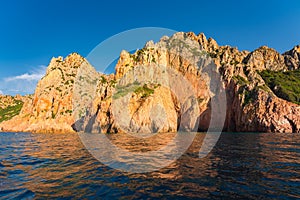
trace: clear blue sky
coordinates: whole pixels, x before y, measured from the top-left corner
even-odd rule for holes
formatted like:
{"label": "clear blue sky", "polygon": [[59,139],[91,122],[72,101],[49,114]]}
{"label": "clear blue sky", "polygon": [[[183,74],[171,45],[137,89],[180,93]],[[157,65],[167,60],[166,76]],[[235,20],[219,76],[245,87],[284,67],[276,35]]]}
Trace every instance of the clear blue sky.
{"label": "clear blue sky", "polygon": [[[296,0],[282,1],[252,1],[178,1],[174,0],[170,1],[97,1],[87,0],[83,1],[75,0],[42,0],[13,0],[0,2],[0,90],[5,93],[19,92],[24,93],[31,90],[36,80],[31,76],[43,72],[51,57],[60,55],[65,56],[72,52],[77,52],[85,56],[100,42],[113,35],[126,30],[139,27],[163,27],[185,32],[190,31],[197,33],[204,32],[206,36],[215,38],[219,44],[236,46],[240,49],[253,50],[264,44],[277,49],[280,53],[290,49],[295,45],[300,44],[300,1]],[[27,77],[31,79],[27,89],[22,86],[28,82]]]}

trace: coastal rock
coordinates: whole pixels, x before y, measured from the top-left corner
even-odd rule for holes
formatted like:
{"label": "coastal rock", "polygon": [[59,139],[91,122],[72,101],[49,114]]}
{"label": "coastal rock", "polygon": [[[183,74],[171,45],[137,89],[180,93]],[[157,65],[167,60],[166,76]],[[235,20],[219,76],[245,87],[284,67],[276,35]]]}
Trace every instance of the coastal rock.
{"label": "coastal rock", "polygon": [[0,125],[3,131],[26,132],[74,132],[71,126],[74,122],[72,98],[73,98],[73,87],[76,75],[79,68],[84,66],[87,67],[91,67],[85,59],[77,53],[73,53],[64,59],[62,57],[52,58],[45,75],[38,83],[33,98],[29,101],[25,102],[20,114],[12,119],[4,122]]}
{"label": "coastal rock", "polygon": [[291,70],[299,69],[300,65],[300,45],[295,46],[292,50],[291,48],[291,50],[286,52],[283,54],[285,61],[286,66]]}
{"label": "coastal rock", "polygon": [[6,95],[0,95],[0,109],[4,109],[8,107],[9,106],[13,106],[17,105],[18,100],[19,101],[24,103],[25,102],[29,101],[32,97],[32,95],[27,95],[23,96],[19,95],[14,96]]}
{"label": "coastal rock", "polygon": [[263,46],[259,48],[250,53],[244,60],[244,63],[249,66],[251,70],[260,70],[258,71],[265,70],[271,70],[275,71],[282,70],[286,70],[288,69],[284,61],[284,57],[279,53],[275,50],[266,46]]}
{"label": "coastal rock", "polygon": [[[238,49],[227,46],[223,46],[211,45],[203,34],[197,36],[193,33],[188,33],[188,36],[197,41],[210,55],[218,67],[221,74],[226,85],[227,103],[227,111],[224,131],[243,131],[276,132],[299,132],[299,126],[300,106],[277,97],[273,92],[266,84],[262,78],[257,72],[265,70],[280,71],[294,70],[299,68],[299,57],[300,48],[297,46],[282,55],[273,49],[265,46],[259,48],[253,52],[243,51],[238,51]],[[209,123],[210,116],[209,109],[200,115],[203,119],[202,128]]]}
{"label": "coastal rock", "polygon": [[[212,100],[219,98],[216,88],[226,89],[226,99],[220,99],[226,106],[226,115],[224,127],[224,131],[296,132],[300,132],[300,106],[277,97],[259,73],[266,70],[277,71],[299,70],[300,47],[297,46],[282,55],[273,49],[265,46],[258,48],[252,52],[240,51],[235,47],[221,46],[212,38],[207,39],[204,34],[185,33],[179,32],[170,37],[165,36],[157,43],[150,41],[141,49],[132,54],[124,50],[121,53],[115,68],[115,74],[108,75],[97,73],[87,60],[75,53],[71,54],[64,59],[60,57],[52,59],[47,69],[46,75],[39,81],[34,95],[30,98],[20,97],[14,97],[24,103],[20,114],[0,124],[0,130],[5,131],[56,132],[77,132],[81,131],[99,133],[120,133],[124,132],[147,133],[185,131],[206,131],[209,126],[212,114]],[[2,108],[13,103],[9,96],[6,100],[1,103]],[[222,79],[220,83],[215,81]],[[220,77],[216,78],[219,73]]]}

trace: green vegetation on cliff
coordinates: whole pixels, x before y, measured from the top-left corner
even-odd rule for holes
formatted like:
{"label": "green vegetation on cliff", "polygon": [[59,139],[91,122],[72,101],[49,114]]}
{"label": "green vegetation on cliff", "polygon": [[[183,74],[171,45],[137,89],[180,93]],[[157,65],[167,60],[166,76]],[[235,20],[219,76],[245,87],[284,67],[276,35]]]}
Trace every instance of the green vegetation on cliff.
{"label": "green vegetation on cliff", "polygon": [[19,114],[23,106],[23,102],[18,100],[15,100],[15,101],[14,105],[10,105],[5,108],[0,108],[0,122],[9,120],[15,116]]}
{"label": "green vegetation on cliff", "polygon": [[126,95],[129,93],[133,92],[136,94],[141,96],[141,98],[146,98],[154,94],[154,90],[161,85],[159,84],[145,84],[142,86],[140,86],[140,83],[136,82],[132,83],[125,86],[120,86],[119,84],[116,88],[116,92],[117,91],[113,96],[113,99],[117,99]]}
{"label": "green vegetation on cliff", "polygon": [[243,77],[238,75],[239,76],[233,76],[232,79],[236,81],[238,84],[243,86],[244,85],[248,85],[249,83],[249,81],[244,78]]}
{"label": "green vegetation on cliff", "polygon": [[136,88],[134,92],[137,94],[140,94],[142,98],[146,98],[153,94],[154,93],[154,89],[150,88],[145,84],[141,87]]}
{"label": "green vegetation on cliff", "polygon": [[294,103],[300,104],[300,70],[286,71],[287,72],[279,71],[274,71],[267,70],[259,72],[265,82],[276,95],[281,98]]}

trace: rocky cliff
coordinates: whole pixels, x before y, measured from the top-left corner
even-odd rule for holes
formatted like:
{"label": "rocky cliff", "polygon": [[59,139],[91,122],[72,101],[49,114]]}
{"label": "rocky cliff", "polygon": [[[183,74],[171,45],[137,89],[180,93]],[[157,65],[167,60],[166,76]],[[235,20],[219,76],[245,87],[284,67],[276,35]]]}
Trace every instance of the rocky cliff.
{"label": "rocky cliff", "polygon": [[24,105],[19,115],[8,121],[3,122],[1,125],[3,131],[12,131],[17,132],[21,131],[26,132],[74,132],[71,126],[74,122],[72,101],[73,95],[73,86],[77,72],[81,67],[88,68],[92,68],[86,60],[81,56],[75,53],[68,55],[65,59],[60,57],[52,59],[47,69],[45,76],[39,81],[32,99],[24,103]]}
{"label": "rocky cliff", "polygon": [[[222,47],[218,47],[215,43],[211,44],[212,39],[206,40],[203,34],[196,36],[192,33],[189,33],[196,39],[206,44],[206,49],[214,59],[215,63],[220,67],[220,73],[222,73],[223,79],[226,83],[227,97],[227,116],[224,129],[228,131],[250,131],[273,132],[299,132],[299,110],[300,108],[298,104],[289,102],[276,96],[268,84],[266,84],[260,72],[267,70],[275,71],[286,71],[291,70],[296,71],[299,67],[299,61],[298,57],[300,48],[296,47],[282,55],[273,49],[265,46],[260,47],[252,52],[242,51],[241,52],[234,48],[228,46]],[[285,77],[287,82],[290,77]],[[300,92],[295,94],[299,96]]]}
{"label": "rocky cliff", "polygon": [[[165,132],[176,131],[180,129],[192,131],[207,130],[213,110],[212,105],[213,99],[218,97],[223,88],[226,92],[226,116],[224,124],[224,131],[294,132],[300,132],[300,94],[297,86],[292,85],[299,81],[298,73],[299,69],[300,50],[298,46],[282,54],[271,48],[264,46],[257,49],[252,52],[244,51],[228,46],[219,46],[214,39],[207,39],[204,34],[184,33],[178,33],[170,37],[164,37],[156,44],[150,41],[141,49],[132,54],[122,50],[116,68],[115,74],[108,75],[97,73],[93,67],[83,57],[74,53],[65,58],[53,58],[48,67],[46,75],[39,81],[33,98],[26,101],[19,115],[0,124],[0,128],[5,131],[56,132],[70,132],[79,131],[113,133],[122,132],[142,133]],[[289,85],[277,84],[274,77],[277,72],[282,79],[294,79]],[[219,81],[219,90],[213,89],[213,85]],[[220,77],[213,75],[219,73]]]}
{"label": "rocky cliff", "polygon": [[32,95],[28,95],[24,96],[17,95],[13,97],[14,96],[4,95],[0,95],[0,122],[6,121],[11,119],[15,116],[19,114],[21,109],[22,109],[24,102],[29,102],[32,97]]}

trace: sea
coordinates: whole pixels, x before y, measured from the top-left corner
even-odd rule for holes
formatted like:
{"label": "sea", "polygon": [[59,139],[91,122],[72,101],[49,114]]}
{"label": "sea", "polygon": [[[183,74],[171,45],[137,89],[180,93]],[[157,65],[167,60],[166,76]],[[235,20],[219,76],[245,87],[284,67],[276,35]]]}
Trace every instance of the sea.
{"label": "sea", "polygon": [[[206,133],[197,133],[192,143],[185,152],[171,163],[157,170],[140,173],[117,169],[103,163],[92,155],[82,141],[80,134],[44,134],[22,133],[0,133],[0,199],[146,199],[300,199],[300,134],[264,133],[222,133],[217,142],[209,153],[205,157],[199,158],[199,150],[203,144]],[[150,137],[144,139],[129,137],[124,134],[111,134],[107,135],[110,141],[117,146],[133,152],[150,152],[167,144],[177,133],[161,133],[154,139]],[[109,151],[108,148],[101,151]]]}

